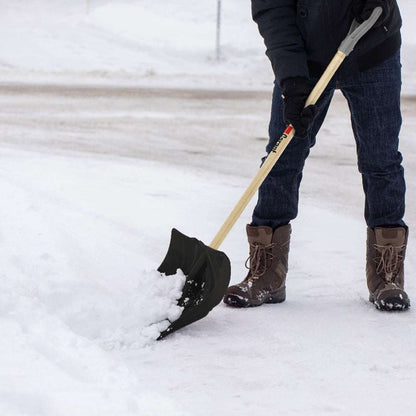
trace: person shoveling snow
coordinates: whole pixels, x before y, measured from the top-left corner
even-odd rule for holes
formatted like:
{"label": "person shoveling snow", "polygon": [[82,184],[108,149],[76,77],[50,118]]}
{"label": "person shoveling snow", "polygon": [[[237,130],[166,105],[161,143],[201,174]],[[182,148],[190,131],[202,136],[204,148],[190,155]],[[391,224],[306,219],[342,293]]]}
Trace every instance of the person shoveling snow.
{"label": "person shoveling snow", "polygon": [[[304,164],[328,110],[335,89],[339,89],[348,101],[365,196],[365,220],[367,224],[367,262],[366,271],[370,300],[380,310],[405,310],[411,305],[404,287],[404,261],[409,230],[403,219],[405,207],[405,185],[401,154],[398,149],[402,118],[400,108],[401,73],[400,54],[401,37],[400,33],[401,19],[397,2],[392,0],[352,0],[340,2],[332,1],[294,2],[252,0],[253,17],[265,42],[276,78],[269,131],[270,139],[266,149],[269,154],[278,142],[280,133],[288,123],[292,124],[297,135],[260,187],[258,201],[253,213],[252,223],[246,227],[250,249],[248,275],[242,282],[228,288],[223,301],[231,306],[244,307],[284,301],[291,227],[290,222],[297,216],[299,188]],[[346,31],[352,18],[361,23],[369,18],[375,7],[382,7],[382,14],[332,79],[315,105],[304,106],[305,101]]]}
{"label": "person shoveling snow", "polygon": [[[358,149],[359,166],[362,173],[366,200],[365,217],[368,225],[367,278],[371,301],[380,309],[392,310],[409,308],[409,298],[404,290],[403,263],[407,239],[407,227],[403,221],[404,209],[404,181],[398,144],[398,135],[400,128],[400,63],[398,50],[400,46],[400,14],[396,3],[384,1],[350,2],[340,9],[339,5],[315,4],[310,7],[283,4],[252,0],[253,16],[264,38],[276,75],[268,153],[259,171],[209,246],[174,229],[166,258],[158,270],[168,275],[174,274],[180,268],[186,276],[185,290],[178,304],[184,308],[181,317],[160,334],[160,339],[180,328],[204,317],[223,299],[228,305],[237,307],[258,306],[264,303],[279,303],[285,301],[285,288],[291,227],[289,222],[297,216],[298,192],[304,163],[328,109],[335,88],[339,88],[347,98],[352,112],[353,127]],[[249,274],[241,283],[224,290],[230,279],[230,263],[226,254],[217,250],[254,194],[259,188],[259,199],[253,215],[253,223],[247,227],[250,250]],[[334,79],[338,69],[365,34],[364,46],[358,48]],[[329,27],[338,27],[330,38],[326,32]],[[324,67],[332,51],[337,51],[323,72]],[[385,126],[379,122],[384,116],[389,120]],[[343,33],[348,34],[336,49],[339,42]],[[275,164],[287,147],[280,164]],[[299,18],[306,20],[298,27]],[[279,137],[277,131],[284,131],[283,135]],[[320,13],[327,6],[327,13]]]}

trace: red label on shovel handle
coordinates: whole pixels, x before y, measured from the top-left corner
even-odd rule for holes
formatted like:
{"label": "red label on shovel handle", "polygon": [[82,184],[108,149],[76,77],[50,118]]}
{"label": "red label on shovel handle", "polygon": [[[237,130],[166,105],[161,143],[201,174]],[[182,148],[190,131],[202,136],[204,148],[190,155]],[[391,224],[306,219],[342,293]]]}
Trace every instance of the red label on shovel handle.
{"label": "red label on shovel handle", "polygon": [[283,134],[289,135],[293,129],[294,129],[292,125],[290,124],[286,129]]}
{"label": "red label on shovel handle", "polygon": [[283,133],[282,135],[277,142],[274,147],[273,146],[272,152],[276,153],[278,147],[282,141],[288,137],[294,129],[292,125],[289,125]]}

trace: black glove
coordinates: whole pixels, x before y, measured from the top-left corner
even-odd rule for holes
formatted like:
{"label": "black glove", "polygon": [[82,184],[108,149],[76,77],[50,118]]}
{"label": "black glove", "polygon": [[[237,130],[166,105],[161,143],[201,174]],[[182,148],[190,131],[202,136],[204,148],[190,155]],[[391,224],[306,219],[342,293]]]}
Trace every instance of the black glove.
{"label": "black glove", "polygon": [[382,7],[383,11],[382,15],[378,19],[374,26],[376,27],[384,25],[389,17],[394,6],[394,0],[354,0],[352,7],[352,12],[358,23],[362,23],[363,21],[368,19],[373,11],[377,7]]}
{"label": "black glove", "polygon": [[315,105],[310,105],[305,108],[305,103],[312,89],[312,88],[308,79],[301,77],[296,77],[292,78],[288,78],[282,81],[283,100],[283,114],[285,122],[292,125],[294,127],[296,136],[302,138],[306,137],[309,130],[316,115],[317,109]]}

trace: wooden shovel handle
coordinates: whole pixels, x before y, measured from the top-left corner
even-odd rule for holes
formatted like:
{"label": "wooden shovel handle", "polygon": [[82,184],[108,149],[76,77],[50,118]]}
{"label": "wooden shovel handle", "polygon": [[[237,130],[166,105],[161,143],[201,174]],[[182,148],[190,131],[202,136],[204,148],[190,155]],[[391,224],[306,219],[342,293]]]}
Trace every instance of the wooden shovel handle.
{"label": "wooden shovel handle", "polygon": [[[286,148],[294,136],[295,132],[293,126],[289,125],[277,142],[252,181],[215,236],[209,246],[214,249],[218,249],[242,213],[271,170]],[[316,103],[346,56],[343,52],[338,51],[317,83],[307,99],[305,106],[311,105]]]}

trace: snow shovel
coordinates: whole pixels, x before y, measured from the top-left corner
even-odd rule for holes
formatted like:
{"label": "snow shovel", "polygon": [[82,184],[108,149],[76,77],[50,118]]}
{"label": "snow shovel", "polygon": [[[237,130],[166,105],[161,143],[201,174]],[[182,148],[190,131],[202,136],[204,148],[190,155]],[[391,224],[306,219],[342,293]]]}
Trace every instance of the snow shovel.
{"label": "snow shovel", "polygon": [[[188,237],[175,229],[172,230],[170,245],[165,258],[157,270],[167,275],[177,274],[177,269],[181,269],[186,277],[182,295],[177,304],[184,308],[180,317],[171,323],[167,329],[160,334],[159,340],[171,333],[206,316],[222,299],[229,284],[231,272],[230,262],[226,254],[218,250],[220,246],[247,205],[288,145],[294,136],[295,132],[293,126],[289,125],[281,136],[256,175],[208,247],[196,238]],[[377,21],[382,12],[382,7],[377,7],[366,21],[360,24],[354,20],[347,36],[341,44],[332,60],[307,99],[305,106],[316,104],[322,93],[343,61],[352,51],[357,43]]]}

